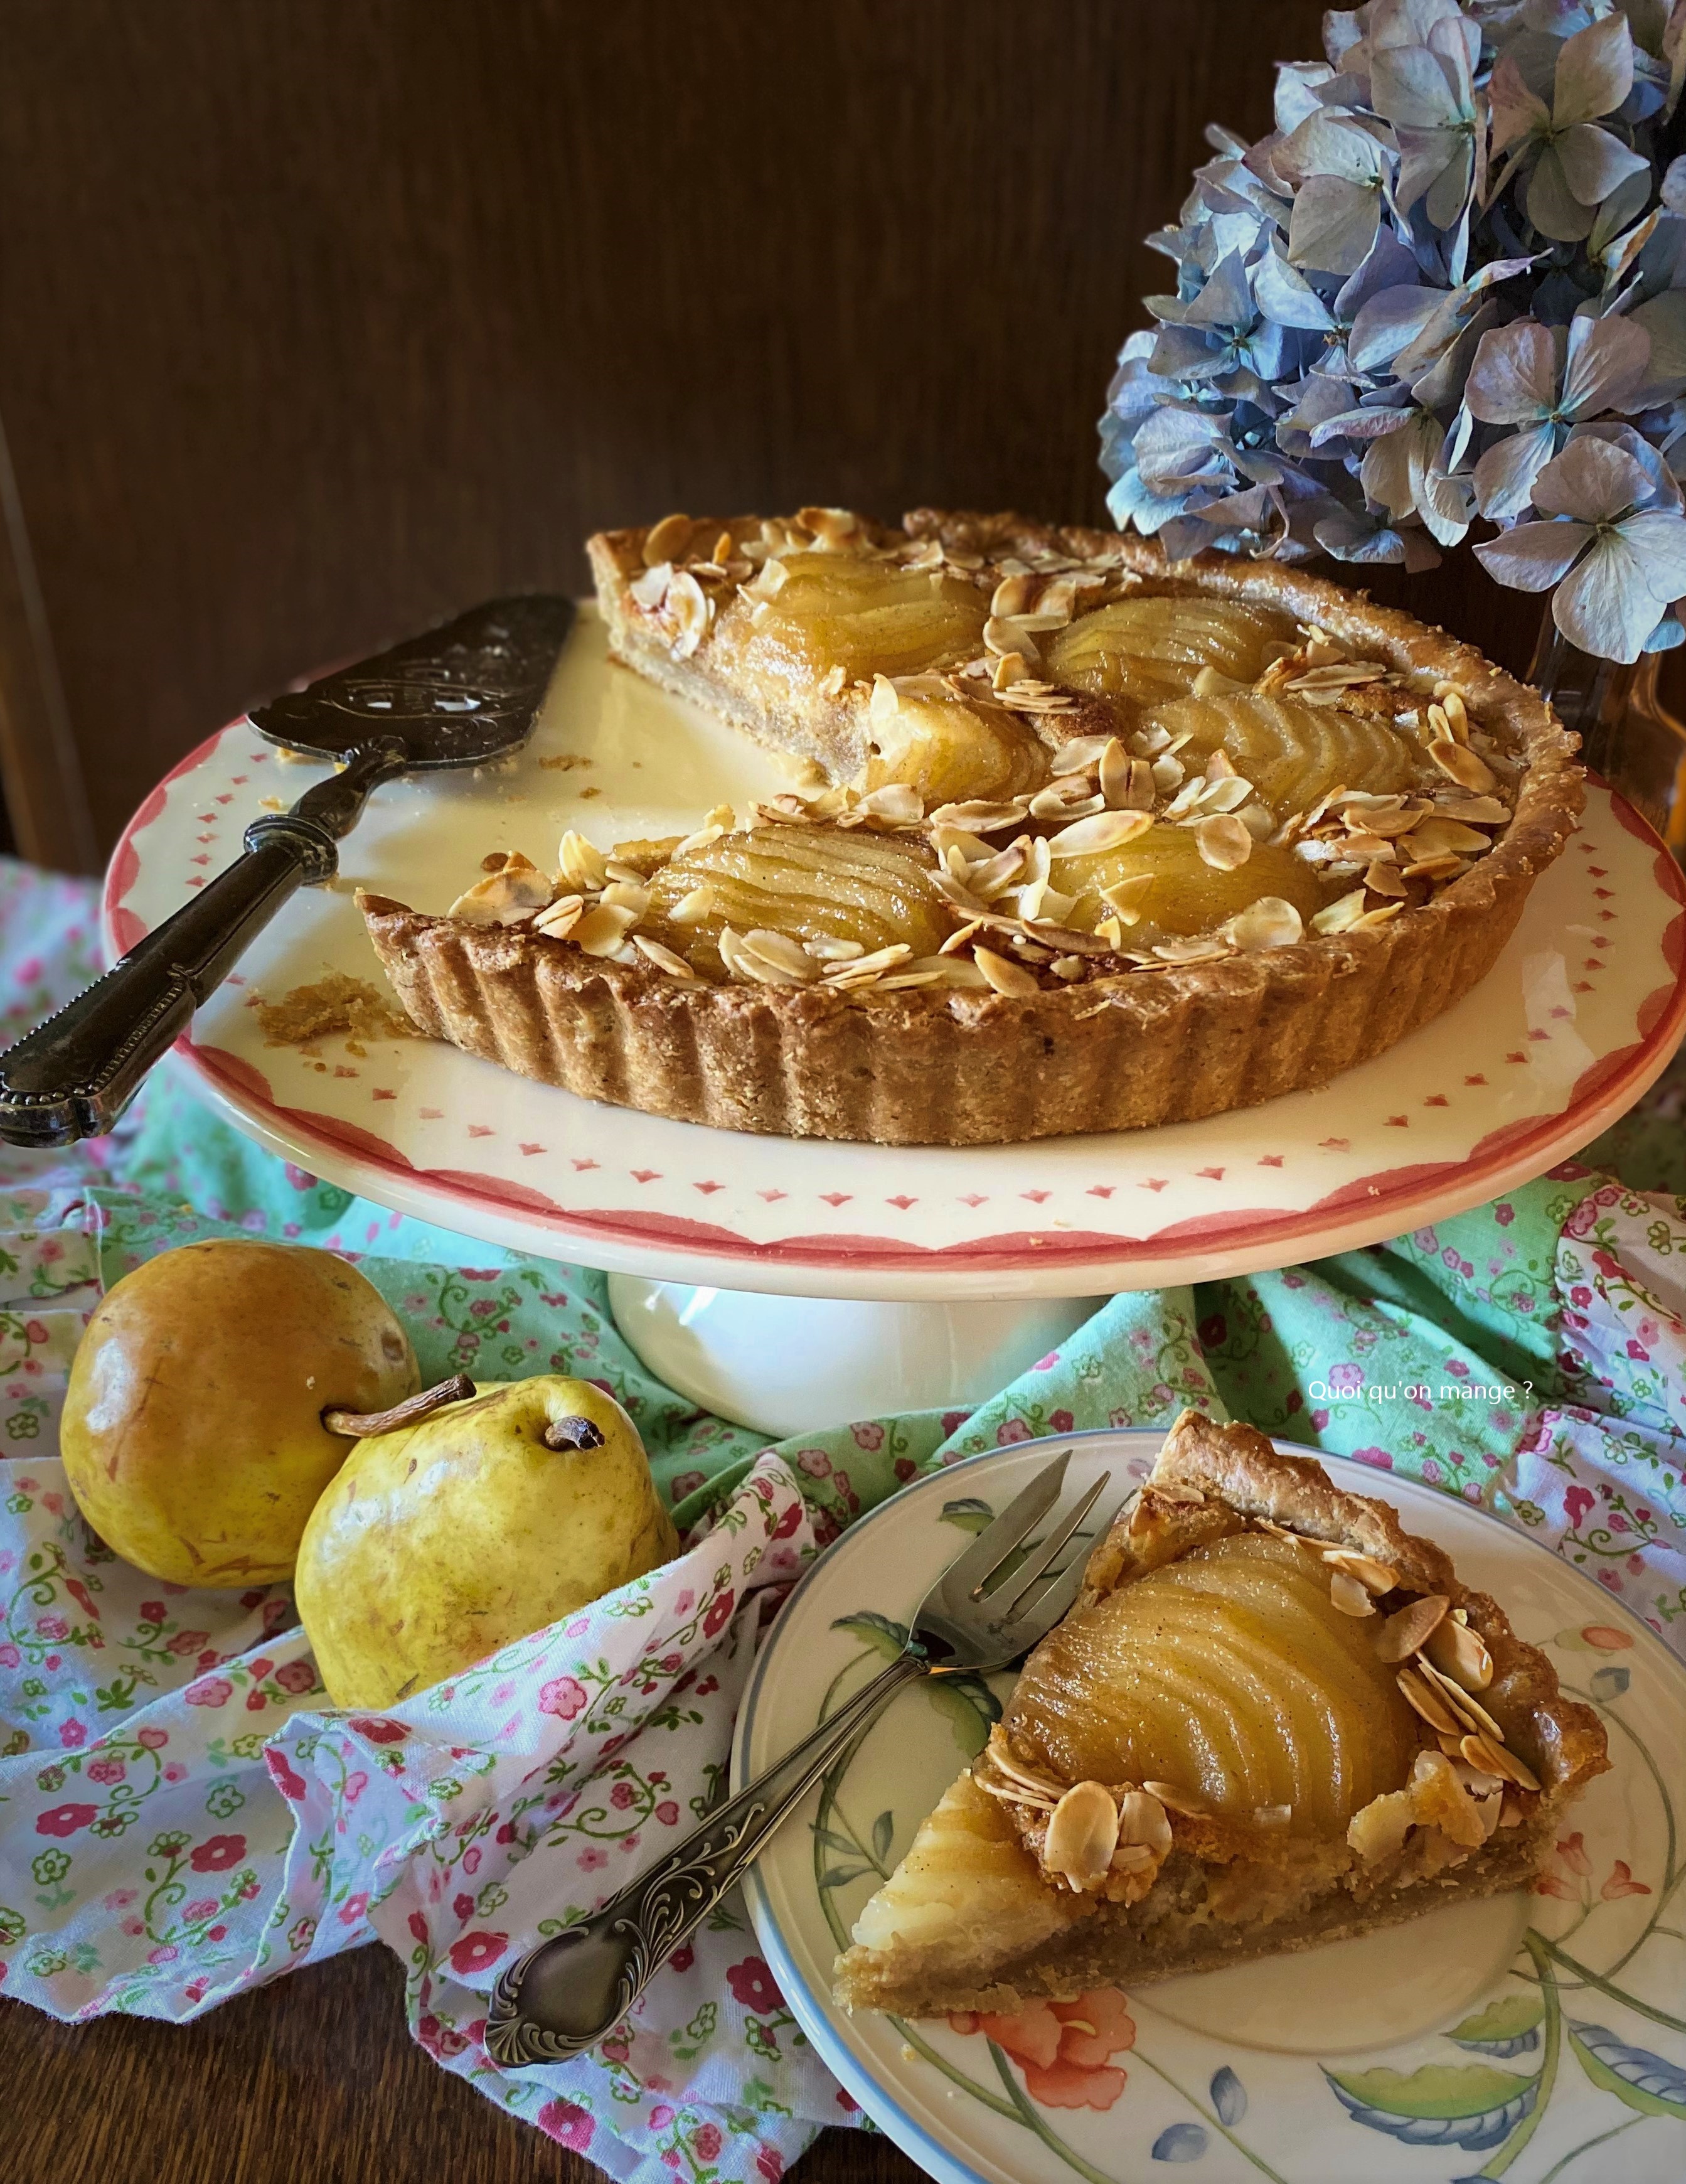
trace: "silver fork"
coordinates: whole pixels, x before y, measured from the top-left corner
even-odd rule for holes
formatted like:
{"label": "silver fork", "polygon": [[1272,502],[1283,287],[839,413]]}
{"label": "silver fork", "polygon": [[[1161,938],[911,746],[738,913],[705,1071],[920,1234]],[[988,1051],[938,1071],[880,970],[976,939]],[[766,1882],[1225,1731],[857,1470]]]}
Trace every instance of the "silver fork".
{"label": "silver fork", "polygon": [[945,1568],[912,1618],[903,1652],[819,1728],[712,1814],[671,1853],[588,1919],[542,1942],[498,1977],[487,2007],[486,2046],[505,2068],[565,2059],[591,2048],[618,2024],[657,1971],[741,1877],[776,1830],[832,1763],[904,1686],[926,1676],[986,1673],[1007,1667],[1027,1652],[1071,1607],[1082,1582],[1084,1554],[1049,1575],[1109,1481],[1105,1473],[1022,1564],[1004,1575],[1013,1556],[1060,1498],[1070,1451],[1043,1466],[1002,1513]]}

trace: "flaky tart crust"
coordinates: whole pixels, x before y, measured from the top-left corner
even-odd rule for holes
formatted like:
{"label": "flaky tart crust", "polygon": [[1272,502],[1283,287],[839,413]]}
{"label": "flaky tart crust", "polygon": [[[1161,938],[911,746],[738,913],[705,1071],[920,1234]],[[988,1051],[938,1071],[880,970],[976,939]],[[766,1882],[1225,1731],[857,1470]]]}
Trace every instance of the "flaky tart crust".
{"label": "flaky tart crust", "polygon": [[[1397,1585],[1377,1606],[1435,1596],[1484,1644],[1491,1674],[1478,1698],[1536,1791],[1504,1787],[1505,1816],[1476,1847],[1458,1847],[1428,1823],[1413,1824],[1394,1850],[1366,1858],[1344,1841],[1294,1841],[1204,1812],[1198,1797],[1154,1816],[1172,1835],[1149,1879],[1127,1902],[1071,1892],[1046,1871],[1034,1814],[1013,1806],[995,1759],[1026,1750],[1016,1692],[988,1752],[959,1778],[887,1885],[867,1905],[835,1970],[835,1994],[842,2005],[915,2017],[963,2010],[1013,2012],[1038,1999],[1067,2000],[1098,1986],[1144,1982],[1308,1947],[1401,1922],[1450,1903],[1525,1886],[1550,1855],[1569,1800],[1608,1764],[1605,1732],[1594,1710],[1563,1696],[1549,1659],[1518,1638],[1496,1602],[1465,1586],[1442,1549],[1405,1531],[1387,1503],[1338,1490],[1316,1461],[1283,1454],[1251,1426],[1219,1425],[1190,1411],[1174,1427],[1142,1492],[1093,1553],[1075,1614],[1241,1519],[1359,1559],[1353,1566],[1385,1565]],[[899,1889],[953,1908],[908,1938],[895,1930]],[[1450,1774],[1443,1758],[1419,1756],[1418,1765]],[[958,1842],[962,1852],[951,1884],[944,1879]],[[1057,1631],[1027,1662],[1027,1678]]]}
{"label": "flaky tart crust", "polygon": [[[1299,571],[1212,555],[1169,567],[1154,543],[1112,533],[922,510],[907,518],[907,533],[989,561],[1034,553],[1109,558],[1147,588],[1260,603],[1320,627],[1355,655],[1463,688],[1472,722],[1522,760],[1512,817],[1491,850],[1425,903],[1369,930],[1308,934],[1299,944],[1023,994],[939,987],[879,992],[676,978],[652,961],[602,961],[522,925],[471,924],[370,894],[359,896],[376,954],[417,1028],[523,1074],[593,1099],[736,1131],[893,1144],[985,1144],[1165,1124],[1249,1106],[1328,1082],[1437,1017],[1486,976],[1514,930],[1531,887],[1573,832],[1583,799],[1574,743],[1543,700],[1455,638]],[[782,704],[747,696],[712,669],[707,646],[680,655],[632,599],[648,533],[633,529],[599,535],[589,547],[613,653],[643,676],[846,780],[863,762],[863,707],[854,694],[798,693]],[[1084,727],[1080,703],[1061,723],[1067,733]]]}

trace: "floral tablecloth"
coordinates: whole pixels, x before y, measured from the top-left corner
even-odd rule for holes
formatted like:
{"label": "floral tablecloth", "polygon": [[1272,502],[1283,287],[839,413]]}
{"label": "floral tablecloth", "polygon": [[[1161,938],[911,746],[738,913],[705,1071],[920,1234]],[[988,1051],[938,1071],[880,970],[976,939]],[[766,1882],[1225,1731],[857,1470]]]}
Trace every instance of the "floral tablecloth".
{"label": "floral tablecloth", "polygon": [[[740,1900],[725,1906],[597,2053],[569,2064],[503,2072],[482,2046],[487,1992],[512,1955],[601,1902],[703,1814],[723,1780],[731,1724],[761,1629],[803,1564],[855,1516],[917,1474],[1006,1441],[1097,1424],[1154,1425],[1188,1401],[1461,1494],[1545,1541],[1686,1652],[1686,1150],[1674,1081],[1583,1158],[1489,1206],[1367,1251],[1244,1279],[1113,1299],[1062,1348],[976,1411],[875,1418],[763,1449],[753,1433],[701,1413],[648,1374],[618,1336],[598,1273],[496,1251],[390,1214],[247,1145],[162,1074],[114,1139],[65,1156],[4,1155],[0,1178],[0,1992],[73,2020],[117,2008],[181,2021],[256,1983],[375,1939],[403,1958],[410,2030],[442,2065],[620,2178],[771,2184],[823,2123],[855,2120],[852,2103],[812,2055],[759,1953]],[[68,1360],[103,1284],[170,1245],[226,1233],[292,1239],[352,1252],[409,1324],[426,1374],[575,1373],[609,1386],[635,1417],[687,1541],[677,1562],[387,1714],[348,1714],[329,1708],[286,1587],[197,1593],[142,1577],[87,1533],[66,1492],[55,1429]],[[0,1033],[25,1028],[91,972],[92,889],[0,864]]]}

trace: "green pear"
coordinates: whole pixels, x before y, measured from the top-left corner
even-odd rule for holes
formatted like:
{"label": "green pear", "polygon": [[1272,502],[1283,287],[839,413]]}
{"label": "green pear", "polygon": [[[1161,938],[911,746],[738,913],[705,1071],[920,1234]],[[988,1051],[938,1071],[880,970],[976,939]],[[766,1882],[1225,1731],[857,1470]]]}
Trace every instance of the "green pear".
{"label": "green pear", "polygon": [[656,1489],[636,1426],[615,1400],[587,1381],[543,1375],[513,1384],[477,1384],[475,1396],[443,1407],[418,1424],[359,1442],[315,1506],[299,1545],[295,1601],[330,1696],[337,1706],[382,1708],[433,1685],[658,1566],[678,1552],[677,1533]]}
{"label": "green pear", "polygon": [[328,1251],[245,1239],[210,1240],[160,1253],[119,1281],[94,1312],[72,1362],[59,1438],[69,1485],[90,1525],[120,1556],[151,1576],[190,1586],[242,1588],[289,1577],[309,1513],[353,1445],[323,1425],[325,1408],[380,1412],[415,1393],[421,1377],[406,1332],[381,1295],[359,1271]]}

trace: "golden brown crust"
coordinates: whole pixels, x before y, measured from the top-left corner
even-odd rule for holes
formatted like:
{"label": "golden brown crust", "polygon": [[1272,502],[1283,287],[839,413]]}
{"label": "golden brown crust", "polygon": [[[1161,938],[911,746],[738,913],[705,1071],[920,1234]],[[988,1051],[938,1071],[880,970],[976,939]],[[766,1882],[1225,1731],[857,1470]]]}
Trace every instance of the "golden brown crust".
{"label": "golden brown crust", "polygon": [[[468,927],[381,897],[360,897],[377,955],[420,1029],[579,1095],[744,1132],[897,1144],[979,1144],[1150,1126],[1244,1107],[1331,1081],[1442,1014],[1488,973],[1514,930],[1531,887],[1572,833],[1583,799],[1574,744],[1541,699],[1454,638],[1299,571],[1210,555],[1171,567],[1149,542],[999,515],[915,510],[906,529],[966,552],[1110,554],[1150,590],[1198,589],[1282,608],[1318,624],[1362,656],[1456,682],[1470,693],[1471,718],[1527,760],[1511,822],[1492,850],[1425,904],[1375,929],[1310,938],[1297,945],[1018,996],[936,987],[882,994],[681,982],[650,966],[602,962],[528,930]],[[707,705],[760,739],[816,758],[837,778],[854,772],[865,750],[861,701],[849,694],[772,716],[732,698],[696,659],[676,659],[627,605],[627,585],[643,565],[643,530],[599,534],[589,545],[614,647],[659,686]],[[752,518],[697,526],[743,532]]]}
{"label": "golden brown crust", "polygon": [[[1294,1919],[1249,1926],[1172,1917],[1149,1926],[1137,1906],[1127,1911],[1104,1903],[1054,1941],[985,1976],[954,1981],[899,1964],[895,1952],[852,1947],[839,1958],[833,1992],[847,2009],[876,2009],[913,2019],[971,2009],[1012,2014],[1041,2000],[1067,2001],[1097,1987],[1125,1982],[1131,1987],[1321,1946],[1414,1919],[1448,1902],[1479,1898],[1525,1886],[1552,1848],[1556,1818],[1511,1832],[1483,1853],[1478,1870],[1462,1866],[1415,1891],[1357,1903],[1343,1891],[1323,1896]],[[1174,1890],[1192,1876],[1168,1864],[1165,1885]],[[1027,1854],[1027,1883],[1040,1886],[1033,1863]]]}

